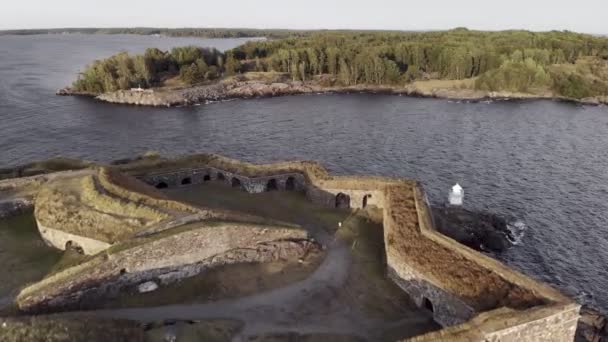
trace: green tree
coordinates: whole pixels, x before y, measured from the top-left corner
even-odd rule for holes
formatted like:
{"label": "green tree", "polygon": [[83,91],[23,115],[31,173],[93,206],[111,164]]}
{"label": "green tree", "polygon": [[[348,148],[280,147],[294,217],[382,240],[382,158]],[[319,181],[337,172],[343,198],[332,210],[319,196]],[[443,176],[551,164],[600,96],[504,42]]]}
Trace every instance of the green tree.
{"label": "green tree", "polygon": [[351,84],[351,80],[350,69],[344,58],[341,58],[339,62],[339,70],[338,79],[341,84],[345,85],[349,85]]}
{"label": "green tree", "polygon": [[225,71],[226,75],[233,75],[239,72],[240,70],[240,62],[234,58],[233,54],[229,53],[227,56],[225,64]]}
{"label": "green tree", "polygon": [[174,59],[179,67],[186,65],[190,65],[198,59],[202,57],[202,52],[198,47],[192,46],[187,46],[185,47],[176,47],[171,50],[171,55]]}

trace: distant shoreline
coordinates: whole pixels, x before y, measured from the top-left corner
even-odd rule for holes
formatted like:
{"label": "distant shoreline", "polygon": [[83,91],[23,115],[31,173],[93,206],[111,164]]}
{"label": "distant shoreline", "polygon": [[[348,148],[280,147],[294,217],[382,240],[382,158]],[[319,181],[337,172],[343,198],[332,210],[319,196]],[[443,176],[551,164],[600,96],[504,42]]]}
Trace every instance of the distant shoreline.
{"label": "distant shoreline", "polygon": [[74,91],[69,88],[58,90],[57,95],[91,97],[99,101],[111,103],[142,106],[163,107],[189,106],[232,99],[266,98],[292,95],[315,94],[340,94],[359,93],[393,95],[423,98],[433,98],[457,101],[469,101],[473,102],[523,100],[550,100],[587,105],[597,105],[608,104],[608,97],[597,97],[581,99],[574,99],[557,96],[550,94],[534,94],[503,91],[493,92],[469,89],[462,89],[455,87],[448,81],[417,81],[404,86],[372,85],[340,86],[322,86],[319,81],[262,81],[256,76],[250,77],[247,73],[235,78],[231,78],[210,84],[175,89],[159,88],[153,88],[149,91],[123,90],[99,94]]}
{"label": "distant shoreline", "polygon": [[[443,29],[401,30],[379,29],[298,29],[276,28],[249,28],[245,27],[241,28],[236,27],[232,28],[212,27],[208,28],[204,27],[199,28],[195,27],[177,28],[145,27],[66,27],[64,28],[42,28],[20,29],[6,29],[0,30],[0,36],[5,35],[28,35],[51,34],[63,34],[67,33],[76,34],[126,34],[149,35],[159,34],[174,37],[177,35],[182,36],[207,38],[203,34],[208,34],[212,35],[216,38],[230,38],[237,34],[241,35],[241,37],[261,37],[250,34],[257,34],[264,33],[271,36],[276,35],[284,36],[288,34],[302,34],[318,32],[433,32],[450,30],[449,28]],[[579,32],[599,37],[607,37],[608,33]],[[474,31],[495,32],[514,31],[514,29],[507,29],[492,31],[471,29]],[[529,32],[549,32],[554,30],[541,30]],[[225,37],[221,37],[222,33],[232,35]],[[186,34],[193,34],[189,36]]]}
{"label": "distant shoreline", "polygon": [[22,29],[0,30],[0,36],[16,35],[18,36],[41,35],[83,34],[94,35],[108,35],[129,34],[147,36],[163,36],[175,38],[181,37],[198,38],[258,38],[262,37],[271,38],[284,38],[290,36],[299,36],[322,30],[302,30],[280,29],[264,29],[242,28],[160,28],[137,27],[133,28],[63,28],[41,29]]}

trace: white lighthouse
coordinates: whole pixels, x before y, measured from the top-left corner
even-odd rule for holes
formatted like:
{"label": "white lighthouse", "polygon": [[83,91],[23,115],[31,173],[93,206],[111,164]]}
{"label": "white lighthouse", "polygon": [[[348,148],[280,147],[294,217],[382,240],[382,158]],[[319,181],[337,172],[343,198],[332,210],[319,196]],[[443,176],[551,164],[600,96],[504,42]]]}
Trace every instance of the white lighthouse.
{"label": "white lighthouse", "polygon": [[450,193],[449,191],[448,201],[450,205],[456,206],[460,206],[463,204],[464,192],[463,188],[457,183],[452,187]]}

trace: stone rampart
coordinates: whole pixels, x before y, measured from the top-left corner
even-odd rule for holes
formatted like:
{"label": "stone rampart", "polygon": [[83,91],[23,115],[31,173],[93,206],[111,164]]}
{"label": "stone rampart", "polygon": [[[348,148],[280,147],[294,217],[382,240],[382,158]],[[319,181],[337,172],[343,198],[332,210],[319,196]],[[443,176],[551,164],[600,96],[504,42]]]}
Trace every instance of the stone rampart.
{"label": "stone rampart", "polygon": [[384,208],[384,197],[381,191],[373,190],[363,190],[339,188],[320,188],[313,185],[309,185],[306,190],[307,197],[314,203],[333,208],[339,208],[362,209],[368,206],[374,206],[378,208]]}
{"label": "stone rampart", "polygon": [[130,171],[149,184],[159,187],[184,186],[212,180],[219,180],[252,193],[269,190],[269,185],[278,190],[303,190],[311,201],[328,207],[357,209],[372,206],[383,209],[383,225],[388,275],[420,306],[432,312],[436,321],[445,327],[440,331],[416,337],[415,341],[457,340],[478,341],[572,341],[580,307],[554,289],[537,282],[509,268],[497,261],[460,244],[436,231],[423,193],[415,181],[374,177],[333,177],[317,164],[312,162],[297,162],[266,165],[254,165],[212,155],[204,155],[191,158],[195,167],[185,168],[183,161],[177,162],[175,169],[171,171],[171,161],[162,161],[163,173],[152,173],[149,164],[146,171],[140,172],[133,166]]}
{"label": "stone rampart", "polygon": [[311,201],[329,207],[358,209],[371,205],[384,209],[384,232],[389,276],[412,297],[419,306],[432,311],[436,321],[447,328],[435,333],[418,337],[417,341],[452,340],[473,340],[510,341],[515,339],[545,341],[573,341],[579,306],[553,289],[510,269],[501,263],[469,248],[435,231],[429,209],[423,194],[414,181],[370,177],[332,177],[316,164],[303,162],[256,166],[216,156],[208,160],[216,169],[212,177],[229,182],[230,177],[244,181],[238,177],[240,169],[250,179],[288,170],[292,173],[301,173],[305,181],[305,193]]}
{"label": "stone rampart", "polygon": [[51,246],[64,249],[68,241],[81,247],[86,254],[97,253],[101,248],[129,238],[138,232],[170,219],[180,211],[176,210],[170,212],[166,209],[148,205],[142,201],[135,201],[110,192],[100,184],[98,175],[85,174],[74,177],[49,181],[40,189],[36,196],[35,209],[35,215],[39,230],[44,238]]}
{"label": "stone rampart", "polygon": [[[539,341],[569,341],[573,340],[576,330],[579,317],[579,310],[578,305],[555,306],[548,312],[539,311],[526,313],[527,319],[522,319],[512,324],[503,324],[503,327],[498,326],[494,329],[487,329],[484,335],[485,340],[490,341],[534,342]],[[504,321],[509,322],[506,318]]]}
{"label": "stone rampart", "polygon": [[169,172],[146,174],[139,176],[138,178],[148,184],[156,187],[160,189],[196,184],[200,184],[209,181],[220,181],[232,186],[240,188],[250,193],[259,193],[272,190],[286,190],[301,191],[305,189],[305,181],[304,176],[300,173],[286,173],[266,176],[250,177],[226,170],[213,167],[205,167],[207,168],[185,169],[177,170]]}
{"label": "stone rampart", "polygon": [[579,315],[579,306],[575,304],[557,304],[518,311],[506,308],[502,308],[482,313],[473,318],[465,323],[457,325],[409,339],[410,342],[432,342],[473,341],[531,342],[542,341],[573,341]]}
{"label": "stone rampart", "polygon": [[165,285],[179,280],[196,275],[207,269],[220,265],[249,262],[266,262],[270,261],[301,258],[313,250],[320,251],[319,246],[308,240],[308,233],[301,229],[217,222],[212,224],[207,222],[178,233],[134,240],[123,246],[119,245],[81,265],[67,269],[25,289],[18,295],[17,302],[20,309],[27,312],[41,312],[90,307],[103,298],[113,297],[126,290],[132,291],[138,284],[153,280]]}

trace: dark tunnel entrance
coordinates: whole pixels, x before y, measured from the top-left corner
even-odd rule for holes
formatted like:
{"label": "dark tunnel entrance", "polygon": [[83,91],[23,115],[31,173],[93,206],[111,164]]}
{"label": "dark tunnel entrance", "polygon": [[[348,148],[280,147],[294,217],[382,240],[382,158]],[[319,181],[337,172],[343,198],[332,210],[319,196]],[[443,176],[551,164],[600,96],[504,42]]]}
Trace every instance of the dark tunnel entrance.
{"label": "dark tunnel entrance", "polygon": [[336,195],[335,202],[335,207],[339,209],[349,209],[350,207],[350,196],[347,195],[343,193],[339,193]]}
{"label": "dark tunnel entrance", "polygon": [[266,187],[266,191],[274,191],[278,190],[277,182],[276,179],[270,179],[267,183]]}

